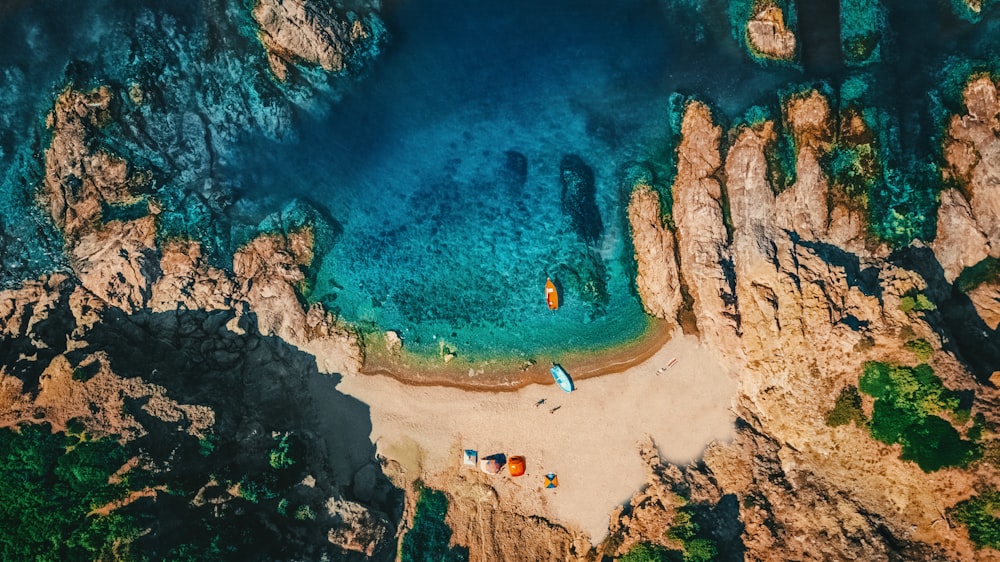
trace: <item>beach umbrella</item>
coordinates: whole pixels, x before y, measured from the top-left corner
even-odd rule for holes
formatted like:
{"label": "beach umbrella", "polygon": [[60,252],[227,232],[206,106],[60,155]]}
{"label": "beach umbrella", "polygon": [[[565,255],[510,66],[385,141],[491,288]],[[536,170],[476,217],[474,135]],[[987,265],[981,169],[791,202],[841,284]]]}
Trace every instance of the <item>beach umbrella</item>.
{"label": "beach umbrella", "polygon": [[554,473],[549,473],[544,476],[544,488],[558,488],[558,476]]}

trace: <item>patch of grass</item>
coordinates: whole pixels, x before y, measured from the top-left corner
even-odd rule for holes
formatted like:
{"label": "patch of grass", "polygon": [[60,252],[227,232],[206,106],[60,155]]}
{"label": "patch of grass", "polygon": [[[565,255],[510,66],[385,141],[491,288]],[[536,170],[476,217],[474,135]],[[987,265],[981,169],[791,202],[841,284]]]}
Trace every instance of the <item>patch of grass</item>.
{"label": "patch of grass", "polygon": [[835,427],[852,423],[863,427],[867,420],[862,409],[862,400],[857,388],[850,384],[841,391],[836,400],[834,407],[826,414],[826,424],[831,427]]}
{"label": "patch of grass", "polygon": [[976,443],[962,439],[958,431],[946,420],[936,414],[958,415],[960,402],[958,394],[944,387],[941,380],[928,365],[923,364],[913,368],[874,362],[865,363],[859,386],[861,391],[875,398],[873,413],[868,425],[872,437],[887,444],[902,444],[902,459],[915,461],[926,473],[950,466],[966,466],[981,456],[981,449]]}
{"label": "patch of grass", "polygon": [[978,263],[972,266],[964,268],[954,283],[955,288],[964,293],[968,293],[984,283],[997,281],[1000,277],[1000,260],[992,257],[987,257]]}
{"label": "patch of grass", "polygon": [[917,293],[913,295],[908,295],[901,298],[899,307],[903,312],[910,313],[917,312],[932,311],[937,309],[936,305],[925,295],[922,293]]}
{"label": "patch of grass", "polygon": [[934,350],[930,343],[926,340],[921,338],[908,340],[904,343],[904,347],[915,355],[919,362],[924,363],[928,361],[933,354]]}
{"label": "patch of grass", "polygon": [[403,538],[399,559],[403,562],[456,562],[468,560],[468,549],[461,547],[449,547],[452,531],[445,522],[448,505],[447,498],[444,493],[425,487],[420,487],[413,526]]}
{"label": "patch of grass", "polygon": [[950,515],[967,527],[971,539],[979,548],[986,547],[1000,550],[1000,492],[994,489],[990,489],[979,495],[959,503],[949,510]]}
{"label": "patch of grass", "polygon": [[659,545],[648,543],[637,543],[623,556],[619,558],[619,562],[670,562],[677,559],[677,553]]}

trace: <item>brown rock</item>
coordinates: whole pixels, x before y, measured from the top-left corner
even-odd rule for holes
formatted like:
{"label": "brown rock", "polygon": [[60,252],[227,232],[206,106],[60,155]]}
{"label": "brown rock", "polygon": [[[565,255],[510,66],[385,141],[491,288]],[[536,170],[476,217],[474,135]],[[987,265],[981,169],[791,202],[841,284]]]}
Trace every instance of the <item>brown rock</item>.
{"label": "brown rock", "polygon": [[776,288],[779,283],[775,244],[776,230],[774,218],[775,198],[768,180],[765,152],[766,145],[774,140],[773,123],[767,122],[758,130],[742,128],[727,156],[726,165],[727,188],[733,231],[731,250],[735,270],[736,294],[740,307],[741,324],[746,323],[755,335],[765,338],[774,338],[779,332]]}
{"label": "brown rock", "polygon": [[288,65],[300,62],[321,67],[327,71],[333,72],[342,70],[353,43],[366,38],[368,33],[360,21],[351,22],[335,12],[326,4],[312,0],[258,0],[252,14],[259,26],[258,37],[266,50],[269,64],[274,75],[281,81],[286,80]]}
{"label": "brown rock", "polygon": [[239,292],[257,317],[258,330],[263,334],[275,335],[304,351],[316,357],[318,370],[327,373],[357,374],[363,360],[357,336],[342,326],[317,302],[304,311],[295,289],[305,280],[301,267],[311,263],[313,234],[309,228],[286,235],[263,235],[251,241],[234,255],[233,269]]}
{"label": "brown rock", "polygon": [[661,202],[657,193],[651,186],[645,183],[640,183],[633,188],[627,211],[637,265],[636,285],[643,305],[648,313],[659,318],[675,321],[682,302],[676,255],[676,244],[673,231],[663,223]]}
{"label": "brown rock", "polygon": [[722,194],[720,182],[714,177],[720,165],[719,145],[722,129],[714,124],[708,107],[700,102],[692,102],[687,105],[682,125],[681,141],[678,151],[678,168],[673,190],[674,197],[673,214],[677,229],[678,255],[682,280],[694,300],[693,307],[699,330],[707,341],[721,347],[735,342],[740,331],[734,288],[726,269],[731,267],[731,258],[728,247],[729,236],[724,223],[721,201]]}
{"label": "brown rock", "polygon": [[1000,324],[1000,283],[994,282],[990,282],[981,284],[967,293],[967,295],[976,309],[980,317],[992,330],[996,330]]}
{"label": "brown rock", "polygon": [[948,165],[945,175],[956,179],[969,200],[974,218],[990,245],[989,250],[992,257],[1000,257],[1000,189],[996,189],[1000,182],[1000,104],[998,100],[997,87],[988,75],[970,81],[963,94],[968,114],[952,116],[944,148],[945,158]]}
{"label": "brown rock", "polygon": [[785,25],[783,11],[778,7],[772,4],[759,10],[747,24],[746,36],[748,45],[753,53],[764,58],[789,61],[795,59],[796,41],[795,35]]}
{"label": "brown rock", "polygon": [[949,283],[953,282],[964,268],[977,264],[989,254],[989,243],[973,217],[971,208],[963,195],[957,189],[949,189],[941,192],[936,236],[931,246],[944,271],[944,275]]}
{"label": "brown rock", "polygon": [[814,90],[804,95],[792,96],[786,103],[784,109],[785,119],[795,140],[796,152],[796,183],[778,196],[778,219],[782,228],[794,231],[805,239],[819,240],[825,236],[830,222],[829,211],[829,188],[828,181],[819,164],[820,155],[828,150],[833,139],[831,114],[826,98]]}
{"label": "brown rock", "polygon": [[153,286],[149,305],[151,309],[157,312],[181,308],[203,310],[224,310],[234,306],[235,284],[226,272],[209,266],[202,252],[201,244],[193,241],[180,239],[168,242],[163,248],[160,263],[162,275]]}

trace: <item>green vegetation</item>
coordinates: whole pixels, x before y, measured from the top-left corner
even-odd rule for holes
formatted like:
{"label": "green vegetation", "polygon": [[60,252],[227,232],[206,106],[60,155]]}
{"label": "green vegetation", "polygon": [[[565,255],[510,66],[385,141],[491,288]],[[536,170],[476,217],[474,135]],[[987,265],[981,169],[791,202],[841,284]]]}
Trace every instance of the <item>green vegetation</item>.
{"label": "green vegetation", "polygon": [[683,543],[683,562],[707,562],[715,559],[717,555],[717,547],[714,541],[701,535],[699,525],[693,520],[694,510],[692,506],[686,505],[679,509],[671,526],[667,533],[667,537]]}
{"label": "green vegetation", "polygon": [[619,558],[619,562],[668,562],[675,559],[676,552],[659,545],[648,543],[637,543],[623,556]]}
{"label": "green vegetation", "polygon": [[831,427],[835,427],[848,424],[852,422],[859,426],[863,426],[867,420],[862,409],[862,401],[859,393],[857,387],[851,385],[844,388],[837,397],[834,407],[826,416],[826,424]]}
{"label": "green vegetation", "polygon": [[928,361],[933,354],[934,350],[930,343],[926,340],[921,338],[908,340],[904,343],[904,347],[908,350],[914,353],[919,362],[924,363]]}
{"label": "green vegetation", "polygon": [[269,452],[269,465],[276,470],[280,470],[290,468],[296,464],[296,455],[293,454],[290,434],[287,433],[282,435],[275,447]]}
{"label": "green vegetation", "polygon": [[961,411],[958,394],[947,389],[929,366],[923,364],[913,368],[874,362],[867,362],[859,386],[861,391],[875,398],[873,413],[868,426],[872,437],[887,444],[902,444],[902,459],[915,461],[925,473],[949,466],[966,466],[981,456],[981,451],[977,444],[963,439],[953,425],[936,414],[958,416]]}
{"label": "green vegetation", "polygon": [[1000,279],[1000,260],[992,257],[987,257],[978,263],[972,266],[964,268],[963,270],[955,281],[954,286],[963,293],[968,293],[984,283],[994,282]]}
{"label": "green vegetation", "polygon": [[949,510],[949,514],[966,526],[971,540],[979,547],[987,547],[1000,550],[1000,493],[996,490],[988,490],[981,494],[959,503]]}
{"label": "green vegetation", "polygon": [[126,461],[125,449],[116,441],[109,439],[90,439],[81,434],[52,433],[49,424],[33,425],[25,424],[16,430],[0,429],[0,559],[45,561],[120,558],[139,531],[134,519],[112,511],[106,515],[96,515],[93,511],[125,497],[128,491],[127,480],[111,483],[111,477]]}
{"label": "green vegetation", "polygon": [[401,562],[455,562],[468,560],[468,549],[460,547],[448,547],[452,532],[445,522],[448,505],[448,501],[444,493],[428,488],[420,487],[413,525],[403,538],[400,555]]}
{"label": "green vegetation", "polygon": [[840,11],[841,47],[845,62],[850,66],[861,66],[880,60],[880,45],[884,20],[883,8],[880,1],[875,0],[840,0]]}
{"label": "green vegetation", "polygon": [[917,312],[932,311],[937,309],[936,305],[928,299],[928,297],[922,293],[917,293],[913,295],[908,295],[901,298],[899,308],[904,312],[908,313]]}

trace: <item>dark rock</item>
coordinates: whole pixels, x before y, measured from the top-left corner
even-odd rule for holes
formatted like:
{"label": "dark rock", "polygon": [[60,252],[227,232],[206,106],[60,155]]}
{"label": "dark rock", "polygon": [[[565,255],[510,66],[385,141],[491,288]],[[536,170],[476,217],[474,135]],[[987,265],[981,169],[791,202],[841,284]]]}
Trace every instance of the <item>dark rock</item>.
{"label": "dark rock", "polygon": [[597,241],[603,229],[603,225],[596,202],[596,190],[593,170],[577,155],[567,155],[562,158],[560,165],[560,177],[562,186],[561,197],[562,210],[570,217],[572,229],[586,242],[592,243]]}

